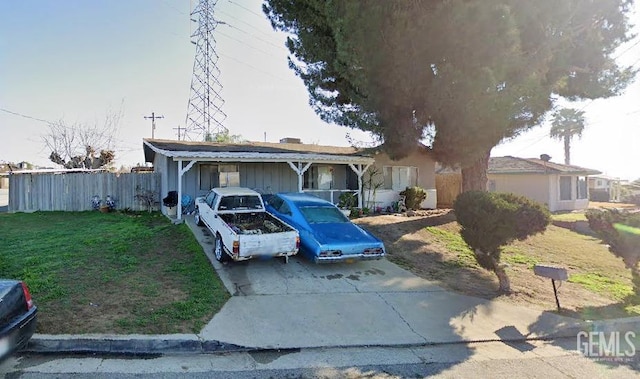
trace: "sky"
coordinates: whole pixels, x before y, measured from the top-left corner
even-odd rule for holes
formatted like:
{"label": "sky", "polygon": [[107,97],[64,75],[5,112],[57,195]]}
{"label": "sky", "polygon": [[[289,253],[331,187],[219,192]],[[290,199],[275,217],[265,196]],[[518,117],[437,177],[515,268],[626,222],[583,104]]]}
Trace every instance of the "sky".
{"label": "sky", "polygon": [[[144,162],[142,139],[151,137],[151,121],[145,118],[153,113],[164,117],[156,121],[155,138],[177,139],[177,127],[185,126],[195,50],[190,37],[196,26],[188,16],[196,2],[184,0],[0,0],[0,162],[29,162],[41,166],[54,167],[42,138],[48,131],[48,122],[60,121],[90,125],[103,123],[106,114],[121,109],[123,116],[115,140],[116,164],[129,166]],[[217,0],[216,17],[225,24],[218,25],[215,36],[226,117],[224,124],[230,132],[251,141],[278,142],[281,138],[296,137],[307,143],[348,147],[347,132],[356,140],[367,142],[371,138],[362,132],[324,123],[308,105],[308,94],[302,82],[288,67],[284,34],[273,30],[261,10],[262,0]],[[571,163],[600,171],[609,176],[633,180],[640,177],[640,78],[619,97],[578,103],[572,106],[585,112],[586,128],[581,139],[573,139],[571,146]],[[537,157],[546,152],[555,162],[564,163],[563,142],[548,138],[549,125],[545,124],[494,148],[491,156]],[[635,39],[620,48],[616,55],[622,63],[640,68],[640,43]],[[631,20],[639,25],[640,17],[635,12]]]}

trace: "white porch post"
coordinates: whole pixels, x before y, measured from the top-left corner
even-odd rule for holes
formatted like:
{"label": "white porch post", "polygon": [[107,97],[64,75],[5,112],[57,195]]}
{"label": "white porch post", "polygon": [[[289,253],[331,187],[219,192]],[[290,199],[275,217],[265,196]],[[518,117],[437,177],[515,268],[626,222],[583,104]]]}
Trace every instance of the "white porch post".
{"label": "white porch post", "polygon": [[308,162],[303,168],[302,163],[303,162],[297,162],[297,167],[295,166],[293,162],[289,161],[287,162],[292,169],[297,174],[298,178],[298,192],[303,192],[303,176],[304,174],[308,169],[312,163]]}
{"label": "white porch post", "polygon": [[183,162],[180,158],[178,161],[178,190],[177,217],[178,221],[182,219],[182,206],[181,202],[182,196],[182,179],[183,175],[191,169],[196,162],[195,160],[192,160],[186,167],[182,168]]}
{"label": "white porch post", "polygon": [[349,165],[352,170],[357,174],[358,178],[358,194],[359,192],[358,201],[358,206],[359,208],[363,208],[363,203],[362,199],[363,195],[363,180],[362,178],[364,174],[368,169],[371,165],[372,164],[368,164],[364,167],[364,169],[362,164],[358,164],[358,165],[357,169],[353,164],[350,163]]}

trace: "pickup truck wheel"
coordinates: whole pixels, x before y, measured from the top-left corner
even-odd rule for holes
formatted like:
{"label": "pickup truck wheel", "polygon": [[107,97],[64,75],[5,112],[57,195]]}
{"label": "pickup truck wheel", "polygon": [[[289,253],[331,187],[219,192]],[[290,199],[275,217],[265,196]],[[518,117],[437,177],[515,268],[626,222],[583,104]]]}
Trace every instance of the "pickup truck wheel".
{"label": "pickup truck wheel", "polygon": [[199,214],[199,211],[196,211],[195,214],[195,221],[198,226],[204,226],[204,223],[203,223],[201,218]]}
{"label": "pickup truck wheel", "polygon": [[214,248],[214,253],[215,257],[218,261],[223,263],[226,262],[230,261],[230,259],[229,255],[224,252],[224,245],[221,237],[218,233],[216,236]]}

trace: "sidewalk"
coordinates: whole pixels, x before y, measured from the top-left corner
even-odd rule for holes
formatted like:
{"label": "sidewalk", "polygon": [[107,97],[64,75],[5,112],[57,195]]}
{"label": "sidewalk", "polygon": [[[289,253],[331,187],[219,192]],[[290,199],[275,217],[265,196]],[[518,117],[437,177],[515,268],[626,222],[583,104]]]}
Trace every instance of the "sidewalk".
{"label": "sidewalk", "polygon": [[640,330],[640,318],[589,323],[543,311],[458,294],[447,291],[385,260],[344,265],[314,265],[297,256],[286,265],[282,260],[254,261],[222,265],[212,256],[213,240],[206,230],[195,225],[189,216],[186,220],[232,296],[222,309],[198,334],[174,335],[35,335],[28,349],[35,352],[77,352],[146,354],[211,352],[274,349],[294,349],[332,347],[419,346],[486,341],[521,341],[535,339],[575,338],[579,331]]}

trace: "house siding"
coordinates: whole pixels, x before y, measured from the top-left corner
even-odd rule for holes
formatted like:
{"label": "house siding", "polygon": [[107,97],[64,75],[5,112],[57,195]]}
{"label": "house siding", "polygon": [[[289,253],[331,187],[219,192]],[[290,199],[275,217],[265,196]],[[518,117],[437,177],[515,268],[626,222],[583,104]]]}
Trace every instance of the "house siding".
{"label": "house siding", "polygon": [[[554,199],[556,200],[553,209],[550,208],[550,211],[569,211],[586,209],[589,204],[588,198],[584,199],[577,199],[577,187],[578,175],[553,175],[552,178],[555,178],[555,185],[556,191]],[[560,176],[571,176],[571,200],[560,200]]]}
{"label": "house siding", "polygon": [[[488,174],[488,180],[495,182],[495,192],[509,192],[524,196],[547,206],[551,212],[560,211],[567,211],[584,209],[588,207],[588,199],[577,199],[577,184],[578,176],[574,175],[558,175],[514,174]],[[560,176],[567,176],[571,177],[571,200],[560,200]],[[487,188],[489,188],[490,183],[488,181]]]}
{"label": "house siding", "polygon": [[[533,200],[551,207],[550,200],[548,196],[550,187],[549,184],[549,177],[544,175],[516,175],[494,174],[488,174],[488,181],[494,181],[495,183],[495,192],[507,192],[525,196]],[[487,189],[489,189],[489,182],[487,184]]]}
{"label": "house siding", "polygon": [[[417,150],[405,158],[397,160],[393,160],[385,153],[379,153],[374,156],[375,162],[372,166],[381,172],[384,166],[396,166],[415,167],[418,169],[417,182],[418,187],[423,188],[427,193],[427,198],[421,205],[422,208],[428,208],[435,209],[437,206],[437,196],[435,174],[435,161],[429,154],[422,150]],[[365,193],[364,199],[371,199],[376,205],[384,208],[399,200],[399,195],[398,191],[383,189],[377,189],[375,195]]]}
{"label": "house siding", "polygon": [[239,165],[240,179],[240,186],[257,189],[265,193],[288,192],[297,192],[297,176],[287,163],[262,163],[258,162],[256,163],[244,163]]}

